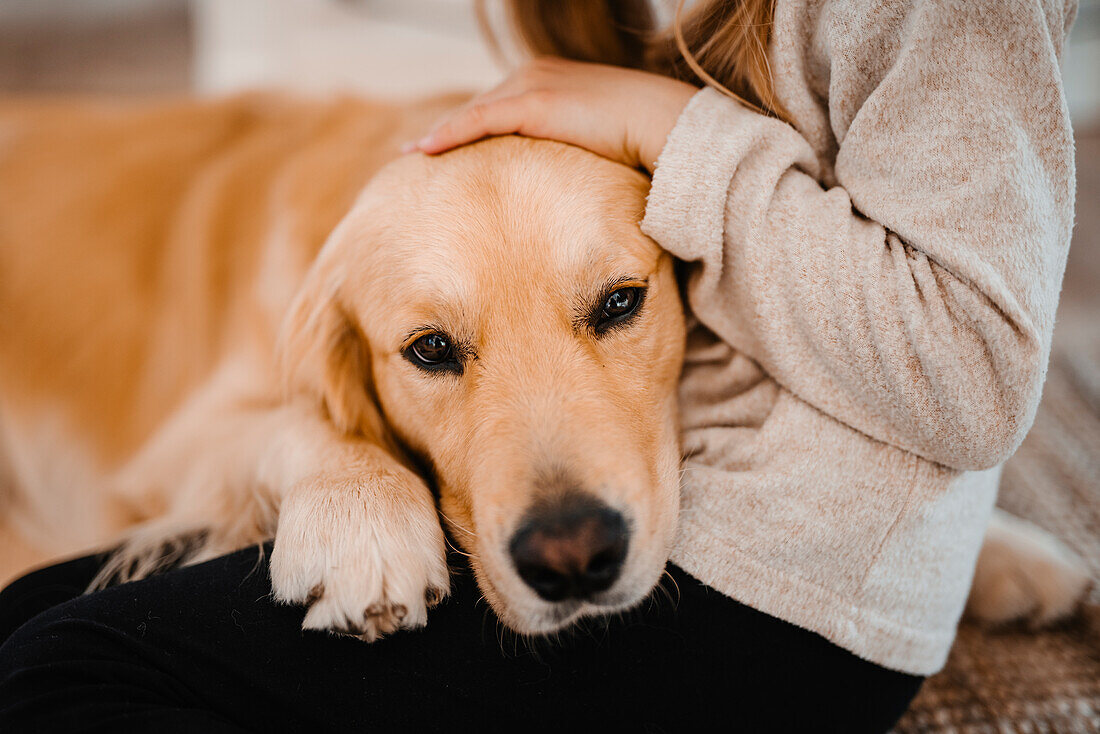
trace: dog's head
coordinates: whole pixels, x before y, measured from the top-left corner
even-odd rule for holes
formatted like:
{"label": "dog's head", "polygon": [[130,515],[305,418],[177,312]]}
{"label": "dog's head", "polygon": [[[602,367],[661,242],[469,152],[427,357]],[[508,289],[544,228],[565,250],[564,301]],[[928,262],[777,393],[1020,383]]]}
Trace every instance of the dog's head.
{"label": "dog's head", "polygon": [[320,254],[287,321],[298,358],[316,361],[308,373],[333,422],[344,431],[391,438],[429,464],[440,493],[440,508],[453,535],[469,553],[480,587],[501,619],[520,633],[555,631],[577,618],[630,607],[648,594],[664,569],[678,513],[679,453],[675,395],[683,351],[684,325],[671,258],[638,230],[649,180],[636,171],[563,144],[509,137],[489,140],[436,157],[409,156],[392,163],[372,181]]}

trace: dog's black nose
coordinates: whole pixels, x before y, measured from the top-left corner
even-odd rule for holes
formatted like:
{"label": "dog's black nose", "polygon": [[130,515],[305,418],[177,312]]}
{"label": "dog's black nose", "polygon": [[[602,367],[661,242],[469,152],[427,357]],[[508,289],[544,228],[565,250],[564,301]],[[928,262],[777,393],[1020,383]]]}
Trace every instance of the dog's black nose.
{"label": "dog's black nose", "polygon": [[512,538],[510,552],[517,571],[526,584],[547,601],[584,598],[609,588],[618,577],[627,549],[629,535],[623,515],[591,497],[571,497],[549,506],[536,508]]}

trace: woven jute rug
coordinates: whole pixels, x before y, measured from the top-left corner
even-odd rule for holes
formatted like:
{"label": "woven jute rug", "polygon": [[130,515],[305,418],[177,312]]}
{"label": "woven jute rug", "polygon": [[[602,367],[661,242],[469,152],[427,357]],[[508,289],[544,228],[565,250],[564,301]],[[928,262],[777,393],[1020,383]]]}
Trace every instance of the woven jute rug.
{"label": "woven jute rug", "polygon": [[[1016,629],[991,632],[963,624],[945,670],[928,680],[895,731],[899,734],[932,733],[1025,733],[1080,734],[1100,732],[1100,585],[1096,585],[1080,617],[1056,629],[1039,632]],[[1100,579],[1100,333],[1100,313],[1084,313],[1074,320],[1058,324],[1049,373],[1036,423],[1015,457],[1006,465],[998,504],[1054,533],[1086,560],[1094,579]]]}

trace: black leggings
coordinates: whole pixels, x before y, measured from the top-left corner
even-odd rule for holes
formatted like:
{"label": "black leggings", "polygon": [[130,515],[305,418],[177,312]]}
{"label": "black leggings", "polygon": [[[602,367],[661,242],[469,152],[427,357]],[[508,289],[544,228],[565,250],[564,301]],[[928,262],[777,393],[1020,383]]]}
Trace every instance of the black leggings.
{"label": "black leggings", "polygon": [[455,574],[451,597],[432,612],[426,629],[401,632],[373,644],[299,629],[304,610],[272,603],[266,555],[253,547],[206,563],[80,596],[103,558],[91,556],[30,573],[0,592],[0,676],[0,732],[208,732],[431,731],[477,729],[484,731],[606,731],[884,732],[901,715],[923,681],[862,660],[817,635],[739,604],[670,565],[664,589],[634,613],[584,626],[553,639],[522,640],[503,630],[481,597],[468,570]]}

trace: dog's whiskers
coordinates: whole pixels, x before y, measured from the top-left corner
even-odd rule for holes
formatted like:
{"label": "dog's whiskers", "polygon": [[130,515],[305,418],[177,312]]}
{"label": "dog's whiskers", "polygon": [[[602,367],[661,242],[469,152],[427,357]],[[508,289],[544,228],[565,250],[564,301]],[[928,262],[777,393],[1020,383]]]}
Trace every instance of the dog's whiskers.
{"label": "dog's whiskers", "polygon": [[[667,597],[674,607],[677,605],[681,597],[681,592],[675,579],[666,569],[663,573],[660,581],[657,586],[657,589],[661,590]],[[664,582],[665,576],[671,582],[676,594],[675,600],[665,586]]]}
{"label": "dog's whiskers", "polygon": [[453,527],[465,533],[469,536],[473,537],[476,535],[471,531],[470,531],[455,521],[446,514],[442,510],[438,510],[439,514]]}
{"label": "dog's whiskers", "polygon": [[468,558],[473,558],[473,555],[465,552],[456,547],[445,534],[444,538],[447,545],[452,551]]}

